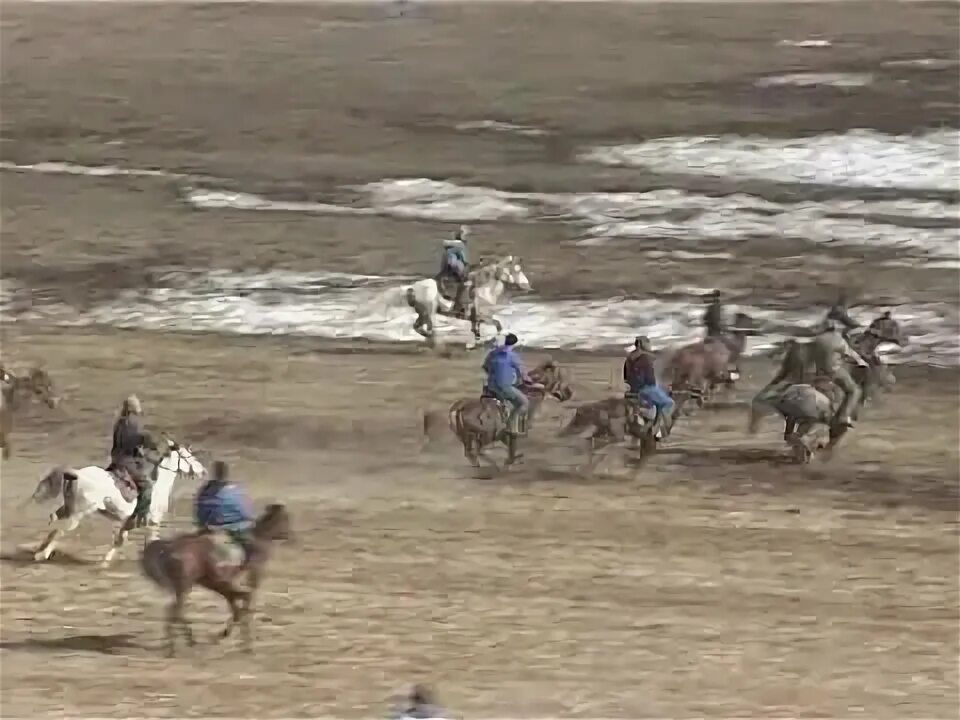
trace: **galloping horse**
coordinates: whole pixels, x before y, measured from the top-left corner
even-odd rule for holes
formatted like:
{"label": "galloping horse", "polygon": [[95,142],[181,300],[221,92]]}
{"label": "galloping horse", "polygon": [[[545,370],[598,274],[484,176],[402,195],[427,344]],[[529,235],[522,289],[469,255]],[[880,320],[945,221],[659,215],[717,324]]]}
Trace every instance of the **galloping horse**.
{"label": "galloping horse", "polygon": [[[511,437],[505,437],[507,408],[497,399],[488,397],[459,399],[451,405],[448,416],[451,429],[463,445],[465,455],[474,467],[479,467],[480,456],[496,468],[496,463],[485,454],[486,447],[499,439],[510,447]],[[566,373],[556,361],[548,360],[530,372],[530,378],[536,384],[529,386],[523,385],[519,388],[530,399],[526,421],[528,431],[531,427],[537,411],[547,395],[551,395],[560,402],[568,401],[573,395]],[[511,464],[515,459],[512,452],[507,464]]]}
{"label": "galloping horse", "polygon": [[48,407],[55,408],[59,405],[60,399],[56,392],[52,378],[46,371],[38,367],[33,368],[27,375],[18,376],[0,365],[0,382],[2,389],[0,396],[0,445],[4,459],[10,458],[12,449],[9,438],[13,428],[13,414],[21,400],[35,397],[46,403]]}
{"label": "galloping horse", "polygon": [[[44,502],[62,495],[63,503],[50,517],[50,521],[56,525],[33,555],[36,561],[48,560],[58,540],[67,533],[74,531],[85,517],[98,513],[121,523],[128,519],[136,507],[136,494],[121,489],[115,476],[101,467],[89,466],[78,469],[57,467],[41,480],[31,498],[34,502]],[[145,543],[159,536],[159,527],[168,510],[174,482],[181,475],[198,478],[205,474],[205,469],[188,448],[169,440],[169,451],[155,463],[153,471],[154,481],[152,498],[147,518],[147,535]],[[115,534],[114,542],[100,564],[107,566],[124,543],[128,534],[121,525]]]}
{"label": "galloping horse", "polygon": [[[624,396],[607,398],[581,405],[566,426],[559,431],[558,437],[570,437],[590,431],[587,441],[588,457],[587,468],[592,470],[598,464],[597,451],[612,445],[624,444],[629,437],[635,447],[639,445],[641,465],[656,451],[659,440],[655,435],[656,410],[643,401],[629,400]],[[671,423],[671,428],[680,416],[686,396],[682,394],[676,397]]]}
{"label": "galloping horse", "polygon": [[[147,577],[174,595],[166,616],[166,631],[168,655],[175,655],[175,625],[180,627],[189,645],[195,645],[192,631],[184,615],[185,601],[193,586],[199,584],[221,595],[229,604],[231,617],[219,637],[223,640],[230,635],[235,624],[242,620],[246,650],[252,650],[253,636],[252,620],[254,595],[260,584],[272,542],[291,539],[290,517],[283,504],[271,504],[256,521],[252,534],[252,548],[248,556],[223,558],[217,543],[223,541],[219,534],[193,532],[168,539],[152,541],[145,546],[141,559],[141,568]],[[237,588],[235,581],[244,569],[247,573],[248,589]]]}
{"label": "galloping horse", "polygon": [[[850,346],[869,364],[867,368],[860,368],[852,363],[848,364],[852,376],[861,389],[860,399],[854,413],[855,419],[867,400],[873,396],[878,388],[888,390],[895,384],[895,377],[879,356],[877,350],[882,343],[890,343],[902,348],[906,345],[907,339],[898,322],[887,312],[872,321],[866,329],[849,339]],[[755,396],[752,402],[751,418],[749,430],[754,433],[761,416],[771,411],[763,407],[770,397],[775,397],[788,383],[803,384],[812,380],[813,359],[811,353],[812,341],[789,340],[784,347],[784,353],[779,370],[773,380]]]}
{"label": "galloping horse", "polygon": [[721,384],[731,389],[740,376],[736,366],[746,347],[747,337],[756,334],[753,318],[744,313],[738,312],[731,327],[721,336],[707,338],[678,349],[669,361],[668,368],[672,391],[678,394],[688,393],[702,406],[704,400],[711,398],[716,388]]}
{"label": "galloping horse", "polygon": [[[470,289],[469,308],[469,320],[474,337],[474,347],[480,338],[480,324],[493,324],[499,334],[502,329],[501,324],[492,314],[506,289],[529,291],[533,288],[524,272],[520,258],[510,255],[496,260],[482,263],[469,271],[468,278]],[[403,288],[403,301],[418,313],[413,327],[416,332],[432,343],[437,341],[435,322],[438,315],[455,318],[453,302],[444,297],[435,278],[426,278]]]}

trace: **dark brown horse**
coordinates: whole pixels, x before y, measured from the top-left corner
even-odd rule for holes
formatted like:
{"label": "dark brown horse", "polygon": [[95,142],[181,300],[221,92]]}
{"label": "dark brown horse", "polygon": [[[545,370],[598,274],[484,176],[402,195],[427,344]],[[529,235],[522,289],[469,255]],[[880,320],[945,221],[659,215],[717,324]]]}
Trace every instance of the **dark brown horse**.
{"label": "dark brown horse", "polygon": [[705,399],[709,399],[720,384],[732,388],[740,376],[738,366],[740,358],[746,347],[747,337],[756,334],[753,318],[744,313],[736,313],[734,323],[724,335],[705,339],[678,349],[671,358],[667,368],[672,390],[678,395],[687,394],[701,405]]}
{"label": "dark brown horse", "polygon": [[35,367],[26,375],[18,376],[0,365],[0,382],[2,389],[0,396],[0,445],[5,460],[10,457],[12,449],[10,438],[13,428],[13,415],[21,401],[36,398],[44,402],[51,408],[56,408],[60,401],[51,376],[43,369]]}
{"label": "dark brown horse", "polygon": [[[510,445],[516,439],[506,433],[506,419],[500,401],[489,397],[463,398],[451,404],[448,414],[450,428],[463,444],[465,455],[475,467],[479,467],[481,457],[496,467],[496,463],[485,454],[485,449],[497,440],[503,441],[512,452],[507,464],[511,464],[516,458]],[[529,408],[526,419],[527,429],[531,428],[537,411],[545,398],[550,394],[560,402],[565,402],[574,396],[566,372],[556,361],[548,360],[529,373],[534,385],[521,385],[520,390],[529,398]],[[428,430],[425,416],[425,432]]]}
{"label": "dark brown horse", "polygon": [[[253,640],[253,603],[255,593],[263,579],[263,575],[273,541],[289,540],[292,536],[289,514],[283,504],[270,504],[258,519],[252,532],[253,542],[247,558],[242,557],[241,550],[220,534],[197,532],[151,542],[144,549],[141,559],[142,570],[151,580],[174,595],[166,616],[166,634],[169,656],[175,654],[175,625],[180,627],[189,645],[195,645],[192,631],[184,615],[184,604],[191,589],[198,584],[221,595],[229,605],[231,616],[219,639],[227,638],[237,622],[243,621],[245,647],[251,651]],[[246,589],[238,587],[236,582],[245,571],[249,583]]]}

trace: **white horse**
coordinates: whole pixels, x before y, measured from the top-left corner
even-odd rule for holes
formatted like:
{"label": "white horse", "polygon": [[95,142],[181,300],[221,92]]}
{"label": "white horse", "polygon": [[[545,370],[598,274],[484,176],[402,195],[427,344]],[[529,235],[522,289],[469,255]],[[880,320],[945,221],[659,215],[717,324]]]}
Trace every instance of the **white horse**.
{"label": "white horse", "polygon": [[[127,500],[120,491],[112,474],[97,466],[89,466],[78,469],[57,467],[41,480],[31,498],[34,502],[43,502],[63,495],[63,505],[50,515],[50,521],[56,525],[33,555],[36,561],[45,561],[50,557],[58,540],[67,533],[74,531],[86,516],[98,513],[121,523],[114,536],[114,542],[100,564],[107,567],[127,538],[128,532],[123,529],[123,524],[132,514],[136,506],[136,499]],[[148,512],[145,545],[159,537],[159,527],[168,510],[174,483],[180,475],[199,478],[205,475],[205,469],[188,448],[168,440],[169,450],[156,464],[153,471],[154,483],[150,507]]]}
{"label": "white horse", "polygon": [[[468,272],[468,279],[472,288],[469,319],[475,342],[467,347],[474,347],[480,338],[480,324],[485,323],[493,324],[499,334],[502,329],[501,323],[492,315],[507,288],[531,292],[532,286],[523,269],[520,258],[510,255],[499,259],[482,263]],[[454,318],[454,303],[444,298],[435,278],[427,278],[402,288],[402,295],[390,297],[389,305],[404,303],[414,309],[418,315],[412,328],[431,343],[437,341],[435,322],[438,315]]]}

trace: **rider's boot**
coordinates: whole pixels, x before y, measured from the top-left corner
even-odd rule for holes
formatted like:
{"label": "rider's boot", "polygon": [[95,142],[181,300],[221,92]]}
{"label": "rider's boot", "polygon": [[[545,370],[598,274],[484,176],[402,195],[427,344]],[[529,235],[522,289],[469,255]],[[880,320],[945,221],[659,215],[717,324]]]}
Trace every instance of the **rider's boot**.
{"label": "rider's boot", "polygon": [[455,316],[463,320],[466,316],[466,309],[463,302],[465,293],[465,281],[460,280],[458,284],[454,300],[454,306],[453,311]]}
{"label": "rider's boot", "polygon": [[506,462],[508,466],[522,459],[523,455],[517,452],[518,435],[508,430],[507,441],[508,456]]}

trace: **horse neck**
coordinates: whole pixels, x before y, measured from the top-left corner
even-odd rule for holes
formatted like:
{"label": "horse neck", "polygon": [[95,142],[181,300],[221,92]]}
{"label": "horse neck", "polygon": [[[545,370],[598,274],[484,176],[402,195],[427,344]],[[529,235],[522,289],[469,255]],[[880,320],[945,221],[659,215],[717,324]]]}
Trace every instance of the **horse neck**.
{"label": "horse neck", "polygon": [[[178,462],[179,458],[173,454],[167,454],[156,467],[156,480],[154,484],[154,494],[169,493],[179,473],[174,464]],[[172,464],[174,467],[167,467]]]}
{"label": "horse neck", "polygon": [[492,304],[496,304],[503,292],[505,287],[504,282],[499,278],[495,268],[492,268],[486,272],[482,271],[474,281],[474,286],[476,294]]}

